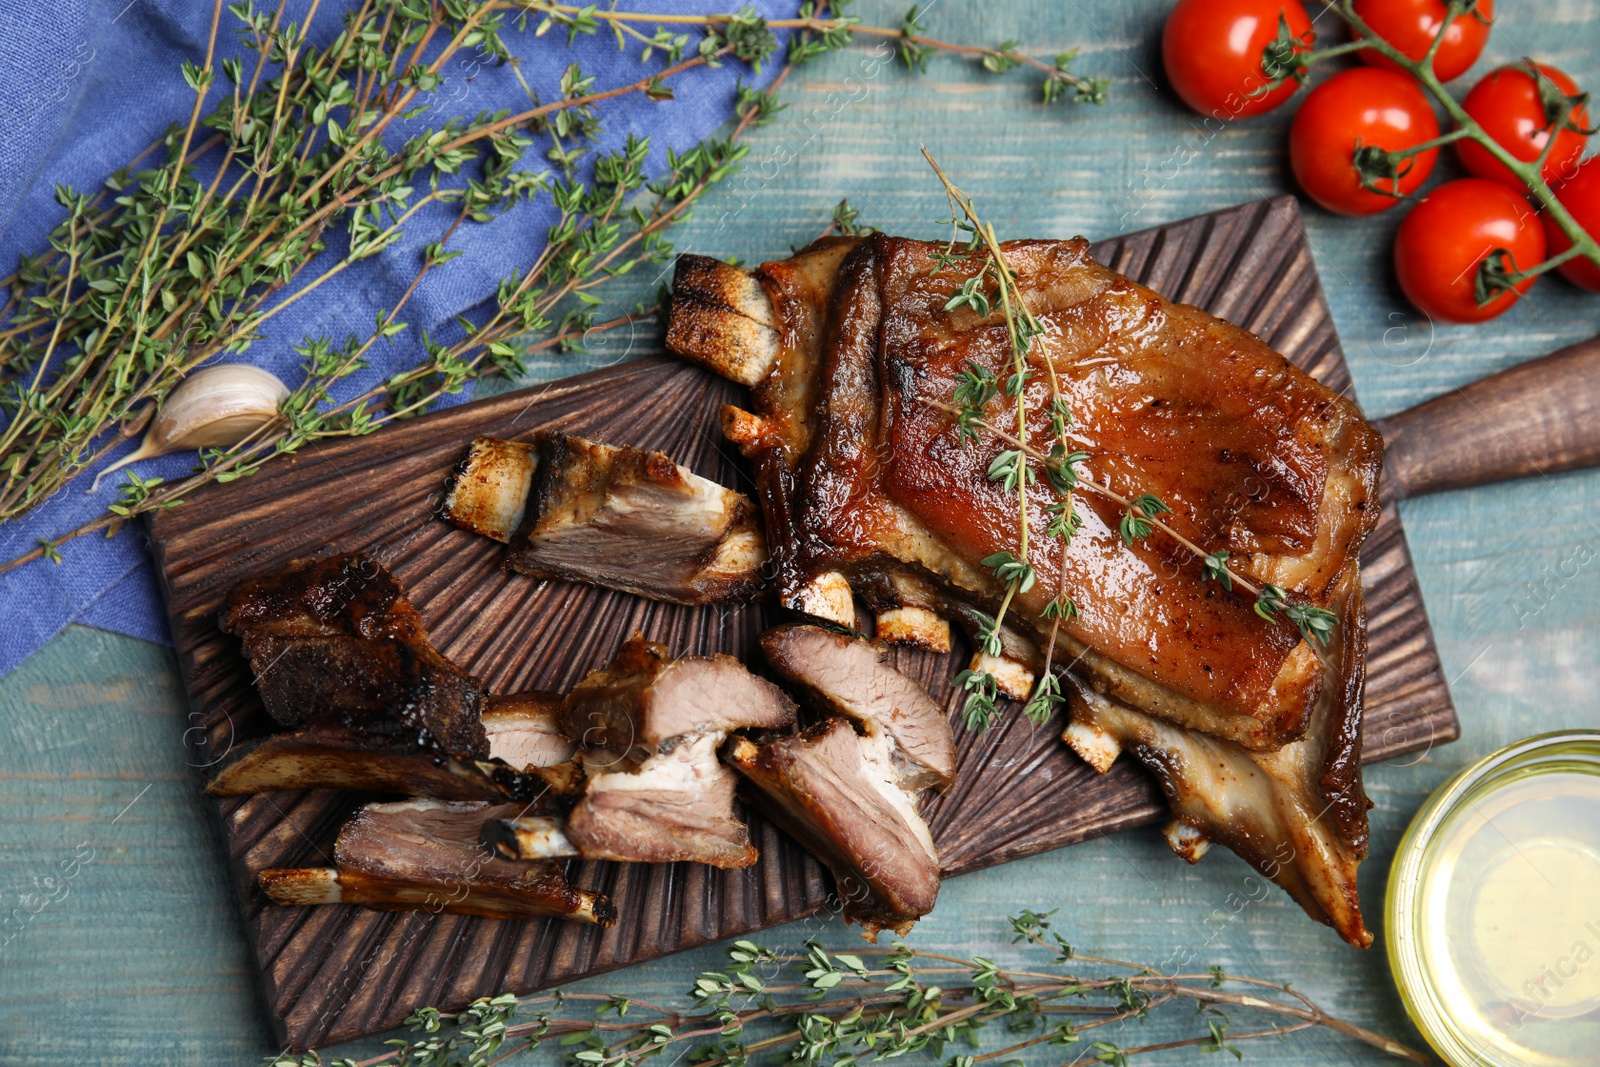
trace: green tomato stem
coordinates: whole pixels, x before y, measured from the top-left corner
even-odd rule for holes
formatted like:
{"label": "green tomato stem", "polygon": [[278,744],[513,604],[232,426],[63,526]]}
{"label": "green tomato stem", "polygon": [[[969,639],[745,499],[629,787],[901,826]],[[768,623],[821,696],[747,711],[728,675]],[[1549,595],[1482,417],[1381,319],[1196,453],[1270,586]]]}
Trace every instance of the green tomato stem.
{"label": "green tomato stem", "polygon": [[[1600,243],[1579,225],[1543,179],[1540,168],[1518,158],[1487,133],[1450,94],[1434,72],[1431,60],[1443,35],[1443,30],[1422,62],[1412,60],[1379,36],[1353,9],[1353,0],[1332,0],[1328,6],[1368,42],[1371,47],[1416,77],[1467,135],[1483,147],[1523,183],[1576,248],[1593,263],[1600,267]],[[1466,10],[1460,0],[1452,0],[1446,26],[1450,17]]]}

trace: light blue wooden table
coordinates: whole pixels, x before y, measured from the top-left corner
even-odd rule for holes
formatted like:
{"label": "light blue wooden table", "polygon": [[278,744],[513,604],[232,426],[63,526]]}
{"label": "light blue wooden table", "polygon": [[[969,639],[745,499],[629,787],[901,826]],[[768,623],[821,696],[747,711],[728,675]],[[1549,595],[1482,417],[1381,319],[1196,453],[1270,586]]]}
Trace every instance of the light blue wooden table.
{"label": "light blue wooden table", "polygon": [[[215,838],[182,744],[186,709],[170,650],[88,629],[71,628],[0,684],[0,1064],[251,1064],[272,1051]],[[1336,1013],[1417,1042],[1399,1007],[1380,942],[1383,885],[1396,840],[1423,798],[1454,770],[1514,738],[1558,728],[1600,725],[1600,567],[1600,474],[1571,474],[1417,501],[1402,508],[1431,619],[1463,724],[1463,740],[1399,764],[1368,769],[1374,843],[1360,886],[1381,947],[1361,954],[1306,918],[1280,892],[1235,914],[1230,904],[1249,870],[1220,849],[1192,869],[1173,858],[1153,830],[1130,832],[950,882],[914,938],[929,948],[973,953],[997,945],[1008,912],[1057,906],[1075,944],[1128,958],[1158,960],[1182,945],[1235,972],[1288,979]],[[1101,236],[1291,190],[1283,157],[1287,112],[1210,134],[1160,86],[1158,37],[1166,2],[1109,0],[935,1],[927,24],[943,39],[1019,42],[1036,55],[1082,47],[1081,68],[1115,78],[1113,101],[1102,109],[1039,108],[1030,79],[982,77],[943,57],[920,79],[887,65],[864,79],[865,47],[835,56],[798,74],[787,113],[751,138],[756,163],[799,155],[797,164],[759,167],[712,196],[676,237],[680,248],[759,261],[815,237],[838,198],[848,196],[869,224],[929,236],[945,206],[916,149],[925,142],[1007,236]],[[1358,222],[1307,209],[1309,235],[1365,410],[1378,417],[1600,330],[1600,299],[1548,280],[1508,316],[1480,328],[1431,327],[1395,296],[1387,246],[1400,212]],[[1529,53],[1562,66],[1583,85],[1600,88],[1600,4],[1592,0],[1505,0],[1484,67]],[[1254,1062],[1315,1065],[1383,1062],[1372,1052],[1320,1031],[1246,1051]],[[712,956],[707,952],[598,981],[602,988],[677,992]],[[897,25],[906,0],[864,0],[861,13],[881,24]],[[540,380],[581,369],[566,357],[539,365]],[[589,363],[626,358],[630,344],[618,340]],[[1187,1063],[1199,1058],[1188,1050],[1142,1062]],[[841,943],[852,936],[835,926],[823,935]],[[792,943],[802,933],[780,930],[771,940]]]}

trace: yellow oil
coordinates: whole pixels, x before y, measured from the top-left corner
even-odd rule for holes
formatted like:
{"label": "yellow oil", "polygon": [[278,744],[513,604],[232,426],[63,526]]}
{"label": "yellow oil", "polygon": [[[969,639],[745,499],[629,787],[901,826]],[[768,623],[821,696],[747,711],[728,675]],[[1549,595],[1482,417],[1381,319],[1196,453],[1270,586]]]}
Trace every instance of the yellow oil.
{"label": "yellow oil", "polygon": [[1600,775],[1548,768],[1494,782],[1492,788],[1466,793],[1437,825],[1415,872],[1413,947],[1432,1002],[1475,1062],[1500,1067],[1590,1067],[1600,1063]]}

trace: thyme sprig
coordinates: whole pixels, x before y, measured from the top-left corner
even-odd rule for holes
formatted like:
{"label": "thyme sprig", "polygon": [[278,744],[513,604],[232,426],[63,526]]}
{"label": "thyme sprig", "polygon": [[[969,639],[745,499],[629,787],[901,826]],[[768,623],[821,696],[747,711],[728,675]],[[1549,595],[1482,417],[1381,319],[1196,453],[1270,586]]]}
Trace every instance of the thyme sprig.
{"label": "thyme sprig", "polygon": [[[508,994],[476,1001],[458,1013],[419,1008],[405,1021],[411,1035],[390,1040],[391,1051],[368,1060],[323,1060],[319,1053],[269,1057],[262,1067],[488,1067],[554,1044],[567,1067],[632,1067],[671,1051],[702,1067],[746,1067],[764,1053],[774,1062],[837,1067],[910,1055],[936,1063],[951,1049],[963,1049],[944,1061],[951,1067],[1007,1060],[1036,1045],[1073,1050],[1072,1063],[1122,1064],[1150,1053],[1182,1048],[1242,1055],[1241,1044],[1323,1027],[1412,1064],[1431,1062],[1421,1052],[1327,1013],[1287,983],[1234,975],[1219,967],[1188,973],[1166,973],[1142,964],[1078,953],[1051,924],[1054,913],[1024,912],[1008,920],[1013,941],[1041,961],[1011,967],[985,956],[962,957],[918,950],[907,945],[833,952],[811,939],[797,952],[784,952],[744,939],[727,947],[725,968],[696,975],[685,1003],[658,1004],[622,994],[555,992],[520,998]],[[1125,1047],[1113,1040],[1120,1025],[1183,1003],[1194,1006],[1197,1034],[1159,1043]],[[1234,1030],[1233,1013],[1267,1017],[1269,1026]],[[999,1042],[983,1040],[992,1032],[1009,1035]]]}
{"label": "thyme sprig", "polygon": [[[1142,493],[1130,498],[1079,474],[1076,466],[1090,459],[1090,454],[1074,446],[1073,419],[1052,360],[1045,356],[1037,361],[1047,372],[1052,443],[1047,453],[1029,445],[1025,393],[1032,374],[1031,350],[1046,329],[1028,306],[992,226],[980,218],[969,194],[953,184],[924,146],[923,153],[943,186],[951,212],[952,237],[933,256],[934,274],[978,261],[977,269],[956,286],[944,306],[947,311],[964,308],[987,320],[998,307],[1009,337],[1010,372],[1002,383],[989,369],[969,360],[957,379],[951,406],[923,397],[921,401],[955,416],[958,440],[976,442],[982,429],[1009,445],[996,454],[985,472],[988,479],[1017,500],[1018,552],[998,551],[981,562],[1005,588],[997,612],[991,617],[978,613],[977,647],[985,657],[999,657],[1003,653],[1002,627],[1016,597],[1032,590],[1038,578],[1029,558],[1030,531],[1028,487],[1037,484],[1039,471],[1055,498],[1046,508],[1046,535],[1061,544],[1056,592],[1040,614],[1049,623],[1044,662],[1022,711],[1038,726],[1050,719],[1063,700],[1053,660],[1063,626],[1079,618],[1079,610],[1066,587],[1066,554],[1082,520],[1074,506],[1074,492],[1080,487],[1120,505],[1119,533],[1129,547],[1161,529],[1203,562],[1203,576],[1232,591],[1235,584],[1255,597],[1255,611],[1265,619],[1282,619],[1294,625],[1305,640],[1318,647],[1325,645],[1338,618],[1328,609],[1295,603],[1277,585],[1256,586],[1229,567],[1227,551],[1207,552],[1160,518],[1172,509],[1155,494]],[[963,713],[968,729],[983,729],[997,719],[999,684],[980,661],[957,676],[956,685],[964,695]],[[984,412],[1000,393],[1015,403],[1015,432],[1004,431],[989,421]]]}
{"label": "thyme sprig", "polygon": [[1324,6],[1346,22],[1355,34],[1351,40],[1323,49],[1309,50],[1281,23],[1279,37],[1264,48],[1264,63],[1293,49],[1294,63],[1263,67],[1276,75],[1257,91],[1264,94],[1293,78],[1303,82],[1309,78],[1308,67],[1319,61],[1366,50],[1376,51],[1417,79],[1444,109],[1456,128],[1438,137],[1403,150],[1386,151],[1376,146],[1358,146],[1354,161],[1363,186],[1373,192],[1399,197],[1398,181],[1419,154],[1459,140],[1473,140],[1514,174],[1538,202],[1540,212],[1552,220],[1571,241],[1573,247],[1557,258],[1518,270],[1507,250],[1497,247],[1479,265],[1474,287],[1478,303],[1485,304],[1520,283],[1579,255],[1600,266],[1600,242],[1577,222],[1544,180],[1543,169],[1558,140],[1554,133],[1563,126],[1584,135],[1593,134],[1575,119],[1588,99],[1587,94],[1566,95],[1530,60],[1523,61],[1539,88],[1550,135],[1536,160],[1522,161],[1487,132],[1450,93],[1434,72],[1433,61],[1453,22],[1461,17],[1486,21],[1477,0],[1450,0],[1430,47],[1421,59],[1412,59],[1377,34],[1355,10],[1354,0],[1324,0]]}
{"label": "thyme sprig", "polygon": [[[986,319],[997,302],[1007,329],[1012,369],[1002,386],[1006,397],[1014,402],[1018,446],[999,453],[987,468],[987,477],[1018,500],[1018,542],[1016,555],[1004,550],[986,557],[982,562],[1004,586],[1005,593],[994,617],[983,616],[978,642],[984,655],[995,658],[1002,653],[1002,626],[1014,598],[1031,590],[1037,578],[1029,559],[1030,528],[1027,489],[1036,479],[1020,444],[1027,436],[1026,386],[1031,376],[1029,352],[1044,328],[1028,307],[993,228],[979,217],[970,196],[949,179],[925,145],[921,151],[943,186],[951,213],[952,236],[935,260],[935,273],[974,258],[980,258],[979,270],[957,289],[945,306],[947,311],[964,306]],[[974,667],[957,678],[966,693],[964,715],[969,729],[983,729],[993,722],[999,712],[994,698],[999,685],[989,672]],[[957,388],[965,412],[981,412],[998,387],[992,376],[971,363]],[[974,414],[957,417],[961,433],[968,433],[978,423]],[[996,300],[987,294],[992,282]]]}
{"label": "thyme sprig", "polygon": [[[1043,104],[1060,102],[1102,104],[1109,98],[1110,78],[1082,76],[1070,69],[1079,49],[1073,49],[1044,60],[1020,52],[1011,39],[993,47],[958,43],[926,36],[921,5],[912,6],[899,27],[868,26],[835,0],[829,11],[809,0],[800,7],[797,18],[766,20],[765,27],[797,31],[790,47],[790,57],[809,56],[811,50],[833,50],[851,43],[855,35],[894,40],[898,57],[907,69],[925,73],[931,54],[944,53],[975,60],[982,69],[998,76],[1023,66],[1043,74],[1040,89]],[[505,0],[497,6],[537,13],[571,32],[591,32],[604,25],[615,33],[619,47],[642,43],[647,50],[667,47],[664,43],[677,40],[670,27],[690,26],[737,38],[757,16],[750,9],[731,15],[659,14],[599,9],[595,4],[580,6],[544,0]],[[653,35],[640,30],[641,26],[651,27]]]}
{"label": "thyme sprig", "polygon": [[[651,93],[683,71],[748,53],[748,46],[719,37],[717,46],[618,88],[599,91],[575,63],[560,78],[560,99],[512,115],[504,110],[448,120],[386,148],[384,128],[422,112],[451,58],[468,47],[491,59],[515,62],[491,5],[460,1],[420,7],[397,0],[372,0],[345,16],[344,29],[325,50],[307,45],[309,27],[290,25],[245,1],[231,9],[254,53],[253,73],[238,59],[220,63],[232,89],[213,94],[216,23],[205,64],[183,72],[197,94],[194,114],[132,165],[114,174],[98,197],[60,189],[67,216],[51,235],[51,251],[20,263],[0,334],[0,406],[11,418],[0,437],[0,521],[26,513],[119,445],[189,370],[219,355],[246,351],[273,317],[345,270],[397,242],[413,216],[430,204],[456,204],[456,214],[425,249],[410,285],[364,337],[306,339],[297,347],[307,372],[273,421],[234,448],[206,450],[194,475],[169,485],[130,477],[110,512],[0,567],[0,572],[37,558],[60,559],[60,544],[101,528],[112,534],[135,515],[176,506],[197,485],[245,476],[270,459],[327,438],[362,434],[422,411],[484,373],[520,374],[527,354],[581,349],[585,336],[648,316],[650,309],[598,321],[596,288],[644,263],[663,262],[673,250],[660,236],[712,185],[733,173],[747,150],[737,141],[776,112],[775,91],[740,90],[734,133],[668,157],[668,173],[648,184],[642,171],[649,141],[631,137],[621,150],[595,158],[588,181],[574,171],[600,134],[592,104],[626,93]],[[334,387],[366,366],[373,346],[409,331],[402,312],[424,277],[457,256],[449,243],[462,224],[486,224],[515,203],[547,195],[559,215],[537,260],[503,279],[487,319],[458,321],[454,340],[420,335],[424,360],[350,399],[336,400]],[[347,234],[346,253],[314,279],[299,276],[339,229]],[[523,170],[519,161],[542,136],[550,168]],[[165,165],[135,169],[163,149]]]}

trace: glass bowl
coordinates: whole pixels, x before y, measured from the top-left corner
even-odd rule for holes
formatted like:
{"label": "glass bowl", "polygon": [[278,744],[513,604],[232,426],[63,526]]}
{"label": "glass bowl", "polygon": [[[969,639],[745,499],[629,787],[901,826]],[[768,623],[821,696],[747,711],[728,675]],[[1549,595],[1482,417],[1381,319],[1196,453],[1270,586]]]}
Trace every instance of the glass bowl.
{"label": "glass bowl", "polygon": [[1387,949],[1398,988],[1410,1016],[1438,1054],[1455,1067],[1593,1067],[1600,1062],[1600,731],[1568,731],[1529,738],[1500,750],[1455,775],[1424,804],[1402,838],[1390,875],[1386,901]]}

